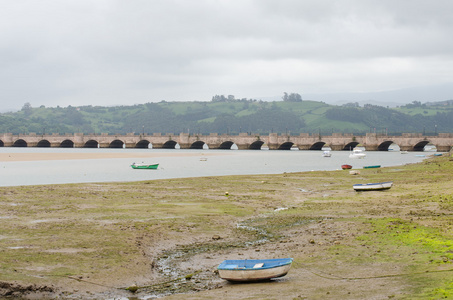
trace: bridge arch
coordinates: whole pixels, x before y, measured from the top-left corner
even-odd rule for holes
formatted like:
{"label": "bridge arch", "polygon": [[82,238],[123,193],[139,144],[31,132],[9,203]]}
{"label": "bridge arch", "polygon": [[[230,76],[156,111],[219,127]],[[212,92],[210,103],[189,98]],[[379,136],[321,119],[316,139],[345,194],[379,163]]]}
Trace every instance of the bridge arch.
{"label": "bridge arch", "polygon": [[312,145],[309,149],[310,150],[322,150],[322,148],[326,143],[321,141],[319,142],[318,142]]}
{"label": "bridge arch", "polygon": [[201,141],[197,141],[195,142],[190,145],[190,149],[203,149],[203,147],[205,144],[205,142]]}
{"label": "bridge arch", "polygon": [[124,142],[118,139],[115,140],[114,140],[109,144],[109,148],[123,148],[124,146]]}
{"label": "bridge arch", "polygon": [[347,144],[346,144],[344,148],[342,149],[345,150],[349,151],[353,149],[358,145],[360,144],[357,142],[351,142]]}
{"label": "bridge arch", "polygon": [[51,145],[49,141],[47,140],[40,140],[37,144],[36,146],[39,147],[50,147]]}
{"label": "bridge arch", "polygon": [[27,147],[28,145],[26,141],[22,139],[20,139],[16,140],[13,144],[12,147]]}
{"label": "bridge arch", "polygon": [[166,142],[165,142],[162,147],[164,149],[175,149],[177,144],[179,144],[176,141],[170,140]]}
{"label": "bridge arch", "polygon": [[1,139],[0,142],[0,147],[4,147],[4,143]]}
{"label": "bridge arch", "polygon": [[97,148],[99,147],[99,143],[95,140],[89,140],[84,144],[83,148]]}
{"label": "bridge arch", "polygon": [[250,145],[248,148],[250,150],[261,150],[261,148],[264,143],[263,141],[256,141],[251,144]]}
{"label": "bridge arch", "polygon": [[74,142],[71,140],[67,139],[65,140],[60,143],[60,147],[63,148],[73,148],[74,146]]}
{"label": "bridge arch", "polygon": [[291,147],[295,144],[291,142],[286,142],[282,144],[278,147],[278,150],[291,150]]}
{"label": "bridge arch", "polygon": [[135,148],[141,148],[145,149],[146,148],[150,148],[151,143],[147,140],[140,140],[140,141],[136,143]]}
{"label": "bridge arch", "polygon": [[424,147],[431,142],[428,142],[430,141],[425,140],[418,142],[415,146],[414,144],[413,151],[424,151]]}
{"label": "bridge arch", "polygon": [[393,141],[385,141],[378,145],[378,151],[388,151],[389,147],[393,144]]}
{"label": "bridge arch", "polygon": [[222,142],[220,146],[216,149],[230,150],[235,143],[231,141],[224,141],[226,142]]}

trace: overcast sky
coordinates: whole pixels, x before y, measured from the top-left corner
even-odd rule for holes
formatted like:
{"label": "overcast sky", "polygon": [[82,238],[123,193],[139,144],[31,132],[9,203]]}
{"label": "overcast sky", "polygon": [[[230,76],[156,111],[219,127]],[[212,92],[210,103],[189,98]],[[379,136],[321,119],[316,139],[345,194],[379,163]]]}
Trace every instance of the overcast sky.
{"label": "overcast sky", "polygon": [[453,83],[453,0],[384,0],[375,1],[353,0],[217,0],[0,0],[0,110],[19,109],[28,101],[34,108],[43,105],[47,107],[89,105],[111,106],[166,101],[210,101],[213,95],[233,95],[237,98],[254,98],[281,97],[284,92],[306,95],[336,93],[366,93]]}

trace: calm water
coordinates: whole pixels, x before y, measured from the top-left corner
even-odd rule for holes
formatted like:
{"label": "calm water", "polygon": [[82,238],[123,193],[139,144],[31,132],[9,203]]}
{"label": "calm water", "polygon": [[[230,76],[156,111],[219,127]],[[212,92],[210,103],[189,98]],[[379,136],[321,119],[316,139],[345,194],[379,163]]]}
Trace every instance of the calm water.
{"label": "calm water", "polygon": [[[350,164],[355,169],[360,169],[367,165],[398,166],[410,163],[419,162],[435,152],[422,152],[402,154],[398,151],[382,152],[374,152],[368,151],[366,159],[355,159],[349,158],[349,151],[332,151],[332,157],[322,157],[322,151],[236,150],[192,150],[170,149],[77,149],[47,148],[11,148],[0,148],[0,153],[36,153],[87,152],[106,153],[117,152],[140,153],[144,152],[152,153],[158,157],[142,159],[121,158],[115,159],[57,160],[52,161],[0,162],[0,186],[40,185],[46,184],[101,182],[131,181],[191,177],[230,175],[265,174],[275,174],[287,172],[296,172],[316,170],[339,170],[342,164]],[[159,163],[159,170],[134,170],[130,166],[134,161],[138,163]],[[197,154],[194,156],[167,157],[158,155],[169,153],[186,153]],[[207,157],[206,162],[199,159],[203,157]],[[427,155],[421,158],[420,154]]]}

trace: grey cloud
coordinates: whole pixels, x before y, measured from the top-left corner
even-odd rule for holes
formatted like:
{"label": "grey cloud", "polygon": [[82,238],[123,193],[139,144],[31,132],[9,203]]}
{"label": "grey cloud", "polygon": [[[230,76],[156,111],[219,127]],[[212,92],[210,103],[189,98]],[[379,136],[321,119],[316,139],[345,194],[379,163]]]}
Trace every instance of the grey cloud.
{"label": "grey cloud", "polygon": [[169,0],[151,1],[139,0],[127,1],[121,0],[99,1],[77,0],[49,1],[16,0],[0,2],[0,101],[30,102],[34,105],[122,104],[163,100],[209,100],[213,94],[234,94],[239,97],[253,97],[281,95],[284,91],[301,93],[331,91],[345,92],[386,90],[453,81],[451,70],[453,43],[451,39],[452,20],[450,16],[453,6],[452,1],[364,1],[356,0],[334,1],[263,0],[197,1]]}

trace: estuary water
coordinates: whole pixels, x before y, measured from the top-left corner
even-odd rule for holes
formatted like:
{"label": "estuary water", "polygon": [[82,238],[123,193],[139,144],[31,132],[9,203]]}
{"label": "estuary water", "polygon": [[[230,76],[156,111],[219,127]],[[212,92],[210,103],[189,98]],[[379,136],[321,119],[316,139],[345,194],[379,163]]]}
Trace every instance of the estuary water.
{"label": "estuary water", "polygon": [[[106,158],[16,161],[0,161],[0,186],[44,185],[49,184],[104,182],[138,181],[177,178],[231,175],[268,174],[276,174],[288,172],[299,172],[317,170],[340,170],[342,164],[350,164],[355,169],[361,169],[366,165],[396,166],[419,162],[436,152],[411,152],[402,155],[399,151],[367,151],[364,159],[349,158],[349,151],[331,151],[332,157],[322,157],[322,151],[276,150],[197,150],[175,149],[133,149],[39,148],[0,148],[0,154],[7,155],[13,155],[17,153],[86,153],[88,158],[90,153],[105,154],[120,153],[127,157],[117,158]],[[159,163],[159,168],[155,170],[134,170],[130,166],[133,162],[150,164]],[[138,158],[133,155],[147,155],[151,156]]]}

